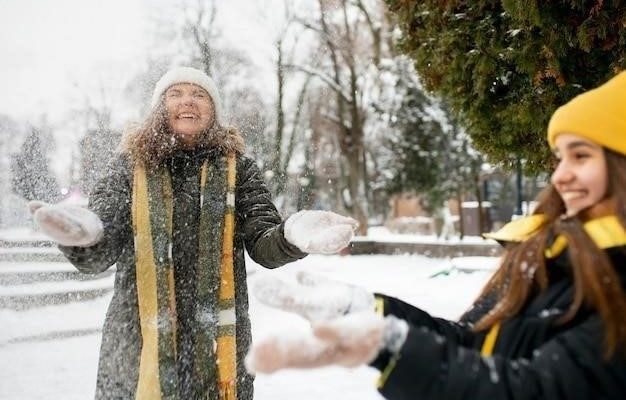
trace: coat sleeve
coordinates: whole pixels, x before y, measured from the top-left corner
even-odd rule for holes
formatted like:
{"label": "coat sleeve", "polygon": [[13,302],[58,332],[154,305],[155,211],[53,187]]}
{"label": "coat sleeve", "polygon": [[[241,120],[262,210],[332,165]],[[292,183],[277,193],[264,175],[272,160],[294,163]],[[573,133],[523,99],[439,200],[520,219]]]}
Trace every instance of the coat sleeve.
{"label": "coat sleeve", "polygon": [[389,400],[420,399],[456,400],[469,399],[528,400],[548,399],[553,400],[577,400],[601,398],[620,398],[626,389],[626,362],[621,354],[608,361],[603,360],[603,333],[601,321],[596,315],[575,327],[562,332],[534,351],[531,359],[508,359],[498,355],[483,358],[477,350],[460,345],[451,338],[442,336],[425,327],[411,326],[405,343],[400,352],[393,357],[384,369],[379,382],[379,390]]}
{"label": "coat sleeve", "polygon": [[[408,322],[410,326],[424,328],[461,345],[471,346],[475,343],[477,334],[472,331],[469,325],[465,322],[456,322],[434,317],[419,308],[393,297],[378,293],[375,294],[377,312],[383,316],[392,315]],[[384,350],[379,353],[375,359],[370,362],[371,366],[383,371],[391,361],[393,356],[390,352]]]}
{"label": "coat sleeve", "polygon": [[59,248],[70,262],[82,272],[89,273],[98,273],[105,270],[116,262],[126,244],[132,242],[131,203],[130,165],[126,157],[120,155],[108,165],[106,173],[96,184],[89,198],[88,208],[96,214],[103,223],[103,238],[93,246],[87,247],[59,246]]}
{"label": "coat sleeve", "polygon": [[247,157],[242,157],[239,162],[237,183],[236,206],[239,222],[243,227],[244,240],[247,251],[254,261],[268,268],[275,268],[302,258],[308,255],[284,239],[284,223],[281,216],[272,202],[270,193],[265,184],[258,168],[253,160]]}
{"label": "coat sleeve", "polygon": [[434,317],[419,308],[405,302],[399,299],[381,294],[374,294],[380,305],[383,316],[392,315],[398,318],[406,320],[410,324],[417,327],[424,327],[444,337],[448,337],[458,343],[464,345],[470,345],[474,342],[476,334],[472,331],[470,326],[464,322],[457,322]]}

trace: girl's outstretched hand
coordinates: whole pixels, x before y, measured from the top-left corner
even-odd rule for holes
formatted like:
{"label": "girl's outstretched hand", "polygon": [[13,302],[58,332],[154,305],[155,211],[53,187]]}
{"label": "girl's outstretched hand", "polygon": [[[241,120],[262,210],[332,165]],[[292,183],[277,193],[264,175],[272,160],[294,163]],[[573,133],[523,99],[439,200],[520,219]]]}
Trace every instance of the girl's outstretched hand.
{"label": "girl's outstretched hand", "polygon": [[252,291],[257,299],[264,304],[269,306],[300,315],[310,321],[319,321],[333,319],[351,313],[366,311],[374,312],[375,306],[375,299],[372,293],[360,287],[337,281],[331,280],[322,276],[301,271],[296,275],[297,283],[283,281],[270,273],[258,278],[252,285]]}
{"label": "girl's outstretched hand", "polygon": [[271,373],[287,368],[308,369],[336,365],[347,367],[354,367],[371,362],[383,346],[383,340],[386,324],[386,320],[372,312],[362,312],[348,315],[336,319],[313,323],[310,331],[294,336],[293,332],[284,332],[254,343],[246,359],[246,368],[253,373]]}

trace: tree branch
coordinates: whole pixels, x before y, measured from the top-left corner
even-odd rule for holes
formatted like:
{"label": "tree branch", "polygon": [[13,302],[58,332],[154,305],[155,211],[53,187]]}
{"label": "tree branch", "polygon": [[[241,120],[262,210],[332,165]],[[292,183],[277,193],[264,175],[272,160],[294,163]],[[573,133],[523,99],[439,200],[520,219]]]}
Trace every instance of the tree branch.
{"label": "tree branch", "polygon": [[345,102],[350,103],[352,102],[350,95],[345,93],[340,85],[331,77],[327,74],[320,70],[314,69],[308,66],[293,64],[287,64],[283,67],[306,73],[306,74],[317,77],[325,83],[337,94],[342,98]]}

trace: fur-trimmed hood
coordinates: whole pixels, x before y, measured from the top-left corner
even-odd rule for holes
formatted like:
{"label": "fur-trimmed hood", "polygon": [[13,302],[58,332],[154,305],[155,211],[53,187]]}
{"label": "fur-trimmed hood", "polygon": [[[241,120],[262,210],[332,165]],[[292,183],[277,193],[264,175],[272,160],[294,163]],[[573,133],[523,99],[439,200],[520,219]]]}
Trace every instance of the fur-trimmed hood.
{"label": "fur-trimmed hood", "polygon": [[[158,121],[149,122],[127,133],[122,141],[120,149],[122,153],[128,154],[133,164],[140,163],[149,168],[155,168],[179,150],[189,148],[183,145],[169,129]],[[225,154],[230,153],[243,154],[245,150],[244,140],[239,131],[234,127],[223,127],[216,124],[205,131],[201,132],[197,142],[194,148],[216,150]]]}
{"label": "fur-trimmed hood", "polygon": [[207,138],[206,147],[211,148],[216,148],[225,154],[232,153],[243,154],[245,150],[245,145],[244,140],[239,130],[232,126],[230,127],[222,128],[218,130],[210,130]]}

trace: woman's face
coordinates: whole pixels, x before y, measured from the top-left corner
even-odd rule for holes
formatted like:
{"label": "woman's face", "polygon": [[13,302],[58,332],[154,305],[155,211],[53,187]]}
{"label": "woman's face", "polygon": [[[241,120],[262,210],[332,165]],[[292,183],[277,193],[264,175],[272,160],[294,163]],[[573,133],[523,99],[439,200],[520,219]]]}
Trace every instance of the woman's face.
{"label": "woman's face", "polygon": [[189,145],[195,144],[199,134],[211,126],[214,120],[214,109],[212,100],[207,91],[197,85],[188,83],[180,83],[172,86],[167,89],[165,93],[165,107],[167,114],[169,127],[172,131],[184,144]]}
{"label": "woman's face", "polygon": [[603,148],[597,144],[574,134],[560,134],[555,141],[554,153],[558,160],[558,164],[551,177],[551,182],[561,197],[566,207],[566,215],[571,216],[577,215],[579,212],[595,205],[606,197],[608,185],[608,178],[607,165]]}

